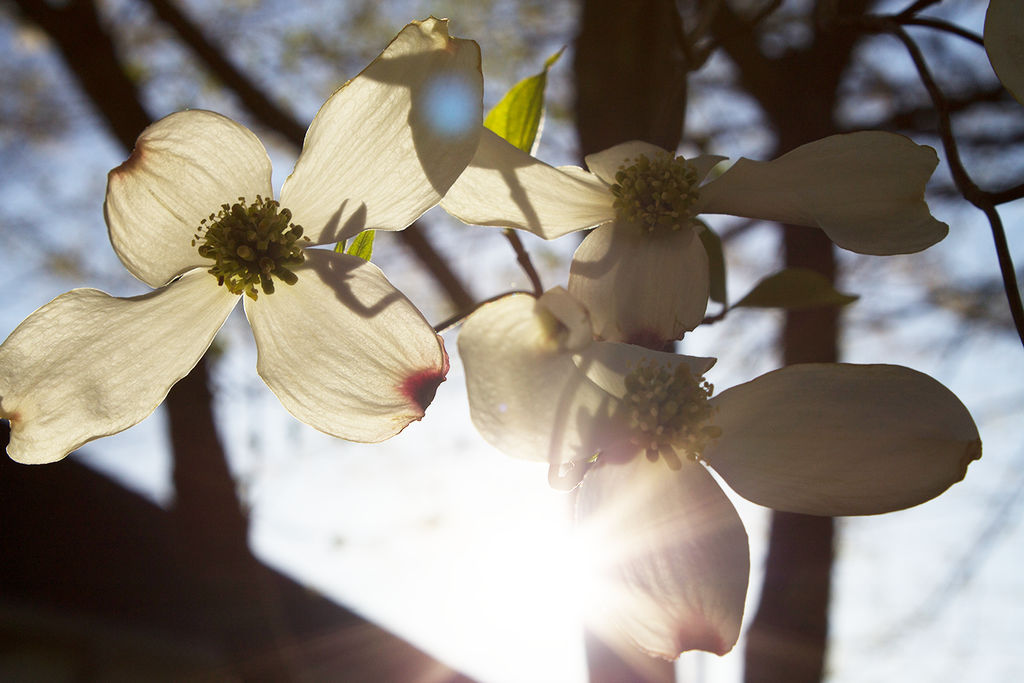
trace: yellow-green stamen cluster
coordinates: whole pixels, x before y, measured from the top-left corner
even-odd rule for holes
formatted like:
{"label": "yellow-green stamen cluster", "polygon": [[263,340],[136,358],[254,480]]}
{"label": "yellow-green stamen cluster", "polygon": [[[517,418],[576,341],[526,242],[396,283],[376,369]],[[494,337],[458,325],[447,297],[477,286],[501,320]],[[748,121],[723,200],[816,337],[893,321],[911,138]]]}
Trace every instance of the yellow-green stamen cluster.
{"label": "yellow-green stamen cluster", "polygon": [[216,261],[208,272],[216,277],[219,285],[224,285],[234,294],[246,294],[254,300],[258,298],[257,286],[267,295],[274,293],[274,277],[290,285],[298,280],[292,269],[305,261],[301,246],[303,228],[290,222],[293,214],[287,209],[281,209],[277,201],[264,199],[257,194],[256,200],[250,204],[241,196],[235,204],[223,204],[219,212],[202,221],[192,244],[200,243],[198,249],[200,255]]}
{"label": "yellow-green stamen cluster", "polygon": [[698,179],[695,168],[682,157],[673,158],[668,154],[651,159],[644,155],[637,156],[634,165],[622,167],[615,175],[616,183],[610,188],[615,198],[613,205],[619,219],[633,224],[646,233],[677,230],[689,224],[692,217],[691,209],[699,195],[697,188]]}
{"label": "yellow-green stamen cluster", "polygon": [[648,459],[654,462],[660,455],[674,470],[681,466],[680,454],[693,461],[698,461],[707,442],[720,434],[720,429],[708,423],[714,410],[708,401],[714,388],[702,377],[694,377],[686,363],[680,363],[674,371],[651,362],[644,362],[625,377],[626,392],[624,400],[633,443],[644,450]]}

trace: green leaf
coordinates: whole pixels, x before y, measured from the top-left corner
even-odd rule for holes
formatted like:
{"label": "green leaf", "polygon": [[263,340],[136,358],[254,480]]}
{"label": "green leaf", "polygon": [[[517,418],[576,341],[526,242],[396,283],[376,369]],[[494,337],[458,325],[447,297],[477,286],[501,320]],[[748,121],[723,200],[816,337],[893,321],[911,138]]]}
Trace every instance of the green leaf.
{"label": "green leaf", "polygon": [[345,253],[356,256],[370,262],[372,254],[374,241],[374,230],[367,230],[360,233],[356,236],[346,251],[345,241],[339,241],[335,246],[334,251],[338,253]]}
{"label": "green leaf", "polygon": [[370,261],[373,249],[375,232],[372,230],[365,230],[357,235],[353,240],[346,253],[356,256],[366,261]]}
{"label": "green leaf", "polygon": [[728,308],[726,286],[726,277],[724,255],[721,241],[719,235],[698,219],[697,223],[704,227],[698,233],[707,254],[709,263],[710,291],[710,299]]}
{"label": "green leaf", "polygon": [[524,79],[512,87],[487,115],[484,121],[486,127],[523,151],[532,152],[539,132],[544,110],[543,101],[548,69],[557,62],[565,48],[564,47],[545,61],[543,70],[539,73]]}
{"label": "green leaf", "polygon": [[812,270],[799,268],[784,269],[763,279],[744,297],[733,306],[738,307],[799,309],[823,306],[843,306],[851,303],[860,297],[842,293],[834,289],[828,278]]}

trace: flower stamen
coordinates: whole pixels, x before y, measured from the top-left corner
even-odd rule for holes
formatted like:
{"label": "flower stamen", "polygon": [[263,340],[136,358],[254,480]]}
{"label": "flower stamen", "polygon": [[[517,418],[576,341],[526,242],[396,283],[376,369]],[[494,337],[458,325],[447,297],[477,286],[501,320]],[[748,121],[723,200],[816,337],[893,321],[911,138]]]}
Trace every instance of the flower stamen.
{"label": "flower stamen", "polygon": [[720,435],[720,429],[710,423],[714,410],[708,401],[713,392],[713,386],[702,377],[695,377],[686,363],[678,363],[674,371],[647,360],[625,377],[626,392],[624,396],[626,415],[632,434],[632,443],[643,449],[647,458],[653,462],[660,457],[674,470],[682,466],[680,456],[692,461],[698,461],[707,442]]}
{"label": "flower stamen", "polygon": [[310,241],[302,237],[303,227],[291,222],[292,215],[289,210],[280,208],[279,203],[257,195],[255,201],[250,204],[241,196],[235,204],[223,204],[219,212],[202,221],[192,241],[193,247],[199,242],[198,250],[200,255],[215,262],[208,272],[216,277],[219,285],[224,285],[234,294],[245,294],[255,300],[258,298],[257,285],[264,294],[273,294],[275,278],[289,285],[295,284],[297,277],[292,269],[302,264],[305,258],[299,241]]}
{"label": "flower stamen", "polygon": [[681,157],[672,157],[668,154],[656,156],[653,160],[644,155],[639,155],[631,166],[623,165],[615,176],[616,183],[610,188],[615,198],[613,205],[619,219],[633,224],[646,233],[678,230],[689,224],[692,217],[692,208],[699,196],[697,172],[693,165]]}

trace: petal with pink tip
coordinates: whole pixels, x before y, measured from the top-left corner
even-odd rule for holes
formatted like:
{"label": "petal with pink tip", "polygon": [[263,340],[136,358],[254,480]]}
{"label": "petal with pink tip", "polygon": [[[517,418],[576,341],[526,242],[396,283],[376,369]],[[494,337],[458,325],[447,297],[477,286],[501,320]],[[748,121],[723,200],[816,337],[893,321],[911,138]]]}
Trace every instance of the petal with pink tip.
{"label": "petal with pink tip", "polygon": [[250,203],[259,195],[272,200],[271,165],[262,143],[248,129],[221,115],[204,110],[188,110],[169,115],[147,127],[139,137],[130,158],[109,173],[104,212],[112,245],[125,267],[135,276],[152,287],[159,287],[190,268],[210,266],[212,262],[200,256],[192,242],[203,220],[243,196]]}
{"label": "petal with pink tip", "polygon": [[163,400],[172,385],[188,373],[204,353],[239,298],[220,287],[209,273],[196,269],[158,290],[138,297],[116,298],[94,289],[79,289],[63,294],[29,316],[0,347],[0,414],[11,421],[10,457],[24,463],[45,463],[59,460],[88,441],[125,430],[147,417]]}
{"label": "petal with pink tip", "polygon": [[703,465],[687,461],[677,472],[669,469],[662,460],[653,463],[640,455],[625,462],[600,462],[586,474],[577,498],[577,526],[589,564],[598,575],[592,588],[590,626],[598,635],[611,629],[625,635],[645,652],[672,660],[687,650],[703,650],[722,655],[732,649],[739,635],[749,574],[749,555],[746,531],[731,503]]}
{"label": "petal with pink tip", "polygon": [[357,257],[316,249],[307,249],[305,263],[294,270],[298,281],[293,285],[279,284],[273,294],[260,294],[256,301],[245,297],[245,311],[252,326],[258,350],[258,372],[289,412],[304,423],[328,434],[353,441],[378,443],[396,434],[413,421],[421,418],[448,370],[448,359],[441,340],[414,305],[386,279],[376,266]]}
{"label": "petal with pink tip", "polygon": [[569,290],[588,310],[596,333],[601,339],[661,348],[667,341],[679,339],[703,320],[710,292],[709,267],[706,251],[693,229],[686,227],[667,233],[642,233],[632,226],[617,221],[594,230],[586,237],[575,253],[570,269]]}

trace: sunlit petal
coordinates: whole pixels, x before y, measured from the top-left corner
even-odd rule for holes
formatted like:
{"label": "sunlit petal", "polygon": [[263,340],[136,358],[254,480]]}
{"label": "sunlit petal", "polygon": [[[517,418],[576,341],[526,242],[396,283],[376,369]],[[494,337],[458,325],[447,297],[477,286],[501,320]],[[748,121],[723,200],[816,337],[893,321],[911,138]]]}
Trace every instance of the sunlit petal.
{"label": "sunlit petal", "polygon": [[565,341],[577,337],[541,303],[528,294],[514,294],[482,306],[466,320],[459,335],[459,352],[465,366],[470,411],[474,424],[488,442],[509,456],[544,461],[554,464],[590,459],[605,443],[613,399],[586,378],[576,367]]}
{"label": "sunlit petal", "polygon": [[837,245],[858,253],[885,255],[920,251],[944,238],[949,228],[932,217],[924,200],[925,185],[939,162],[935,151],[899,135],[875,131],[831,136],[802,146],[773,161],[765,162],[741,159],[721,176],[702,187],[698,208],[701,213],[721,213],[821,228]]}
{"label": "sunlit petal", "polygon": [[693,230],[687,227],[671,232],[641,234],[630,226],[617,222],[599,228],[587,236],[575,253],[570,270],[569,290],[589,311],[596,334],[603,339],[660,348],[666,341],[678,339],[702,321],[709,297],[710,285],[707,253]]}
{"label": "sunlit petal", "polygon": [[11,421],[10,457],[22,463],[43,463],[57,461],[89,440],[117,433],[143,420],[161,403],[172,385],[191,371],[238,300],[204,271],[195,269],[164,288],[140,297],[121,299],[93,289],[78,289],[61,295],[29,316],[0,347],[0,414]]}
{"label": "sunlit petal", "polygon": [[705,449],[704,457],[737,493],[756,503],[781,510],[820,515],[876,514],[910,507],[935,497],[965,476],[968,465],[982,454],[979,436],[970,414],[952,392],[931,377],[905,367],[886,365],[809,364],[786,367],[730,389],[711,400],[718,410],[713,420],[723,433]]}
{"label": "sunlit petal", "polygon": [[604,184],[591,174],[574,167],[555,168],[536,159],[485,129],[481,136],[474,160],[440,203],[447,212],[466,223],[526,229],[548,240],[575,231],[605,223],[613,218],[612,195]]}
{"label": "sunlit petal", "polygon": [[282,190],[281,204],[291,210],[314,244],[333,242],[353,236],[364,229],[402,230],[439,201],[472,158],[480,134],[482,114],[482,80],[479,48],[475,42],[449,37],[446,20],[431,19],[406,26],[378,58],[325,102],[307,132],[301,156]]}
{"label": "sunlit petal", "polygon": [[260,295],[257,301],[245,298],[245,310],[253,329],[258,350],[258,372],[289,412],[303,422],[326,433],[353,441],[376,442],[389,438],[422,417],[449,368],[442,342],[421,314],[384,276],[376,266],[356,257],[322,250],[306,250],[306,264],[296,269],[297,283],[291,286],[280,284],[272,295]]}
{"label": "sunlit petal", "polygon": [[607,184],[612,185],[616,183],[615,175],[622,167],[634,164],[639,156],[645,156],[651,159],[664,156],[670,156],[670,152],[650,143],[639,141],[631,141],[616,145],[600,152],[590,154],[585,157],[585,162],[590,172],[596,175]]}
{"label": "sunlit petal", "polygon": [[749,556],[746,532],[732,504],[703,466],[687,461],[679,471],[670,470],[661,460],[653,463],[640,455],[624,463],[600,463],[587,473],[577,498],[577,523],[594,569],[602,574],[593,594],[592,627],[598,632],[611,627],[625,634],[643,650],[672,660],[686,650],[704,650],[720,654],[728,652],[738,639],[749,573]]}
{"label": "sunlit petal", "polygon": [[689,356],[666,352],[656,351],[634,345],[612,342],[594,342],[577,354],[574,359],[578,367],[585,372],[588,378],[607,392],[617,398],[621,398],[626,394],[625,377],[643,363],[651,363],[669,370],[669,374],[674,374],[676,366],[686,364],[695,378],[705,374],[716,362],[715,358]]}
{"label": "sunlit petal", "polygon": [[1011,94],[1024,105],[1024,12],[1019,0],[991,0],[988,7],[984,27],[984,40],[985,48],[996,75]]}
{"label": "sunlit petal", "polygon": [[159,287],[190,268],[208,265],[192,243],[201,221],[218,212],[223,204],[236,202],[240,196],[251,202],[258,195],[272,200],[271,165],[262,143],[248,129],[221,115],[204,110],[189,110],[172,114],[148,126],[139,137],[130,158],[109,173],[104,210],[112,245],[127,269],[138,278],[153,287]]}

